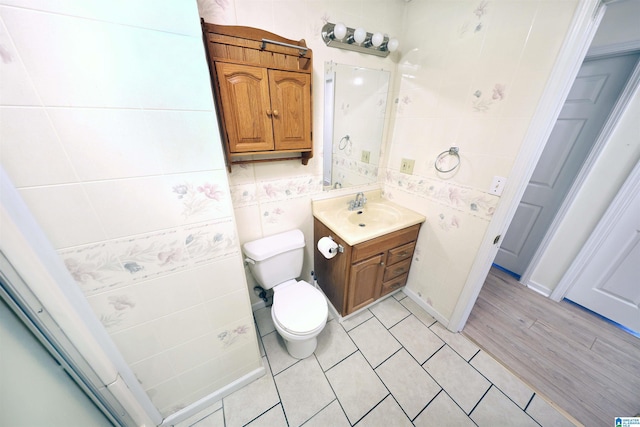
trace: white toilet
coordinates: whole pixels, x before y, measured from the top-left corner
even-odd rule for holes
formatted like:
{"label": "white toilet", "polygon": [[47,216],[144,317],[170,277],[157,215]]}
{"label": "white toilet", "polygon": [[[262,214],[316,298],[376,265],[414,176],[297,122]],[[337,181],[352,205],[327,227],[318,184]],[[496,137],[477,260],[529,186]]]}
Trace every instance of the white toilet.
{"label": "white toilet", "polygon": [[243,244],[243,251],[252,274],[258,283],[265,289],[274,289],[274,294],[271,315],[277,331],[283,339],[290,355],[299,359],[307,358],[315,351],[317,344],[317,337],[327,323],[328,307],[325,297],[318,289],[306,282],[295,280],[301,275],[303,262],[305,242],[303,233],[296,229]]}

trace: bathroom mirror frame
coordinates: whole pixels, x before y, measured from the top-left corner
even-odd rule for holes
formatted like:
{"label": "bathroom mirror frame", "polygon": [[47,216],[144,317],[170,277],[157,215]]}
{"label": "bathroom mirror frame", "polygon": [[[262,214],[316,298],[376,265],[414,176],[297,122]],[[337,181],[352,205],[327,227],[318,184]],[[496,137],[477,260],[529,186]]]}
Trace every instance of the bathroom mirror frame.
{"label": "bathroom mirror frame", "polygon": [[323,190],[329,190],[377,183],[387,121],[390,91],[391,72],[382,68],[378,69],[336,63],[332,61],[326,61],[324,72],[323,174]]}

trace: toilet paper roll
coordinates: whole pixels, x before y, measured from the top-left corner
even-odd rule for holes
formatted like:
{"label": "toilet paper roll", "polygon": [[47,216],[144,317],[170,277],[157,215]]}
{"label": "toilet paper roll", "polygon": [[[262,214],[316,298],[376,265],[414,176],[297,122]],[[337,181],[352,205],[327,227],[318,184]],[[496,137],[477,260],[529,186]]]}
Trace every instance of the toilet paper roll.
{"label": "toilet paper roll", "polygon": [[325,258],[330,259],[336,256],[338,252],[338,245],[331,238],[327,237],[323,237],[318,240],[317,247],[320,252]]}

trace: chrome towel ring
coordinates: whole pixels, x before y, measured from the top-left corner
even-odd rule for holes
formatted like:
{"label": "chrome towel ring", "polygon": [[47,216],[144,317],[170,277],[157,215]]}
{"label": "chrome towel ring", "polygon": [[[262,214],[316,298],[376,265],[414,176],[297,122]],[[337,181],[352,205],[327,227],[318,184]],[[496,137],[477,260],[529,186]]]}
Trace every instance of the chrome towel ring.
{"label": "chrome towel ring", "polygon": [[[451,172],[458,167],[460,163],[459,148],[457,147],[450,147],[449,150],[444,151],[438,155],[434,163],[435,169],[440,172],[445,173]],[[441,169],[438,164],[440,162],[448,155],[457,157],[457,162],[449,169]]]}

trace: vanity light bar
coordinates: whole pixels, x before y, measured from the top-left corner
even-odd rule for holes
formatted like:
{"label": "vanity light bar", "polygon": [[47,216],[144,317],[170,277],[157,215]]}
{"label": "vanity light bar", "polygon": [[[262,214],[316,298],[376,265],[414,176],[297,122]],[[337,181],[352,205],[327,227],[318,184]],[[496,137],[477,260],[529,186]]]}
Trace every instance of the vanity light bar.
{"label": "vanity light bar", "polygon": [[355,29],[348,27],[341,23],[332,24],[328,22],[323,26],[321,34],[324,41],[327,46],[369,54],[384,57],[388,57],[389,53],[396,50],[398,46],[398,41],[380,33],[371,33],[367,32],[362,28]]}

